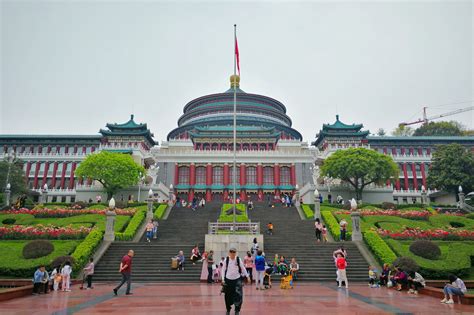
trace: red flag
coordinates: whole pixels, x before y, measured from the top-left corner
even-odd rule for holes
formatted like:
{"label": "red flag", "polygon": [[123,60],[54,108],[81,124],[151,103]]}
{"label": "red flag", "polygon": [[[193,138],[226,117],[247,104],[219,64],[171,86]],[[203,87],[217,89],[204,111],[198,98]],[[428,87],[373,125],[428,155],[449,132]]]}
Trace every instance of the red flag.
{"label": "red flag", "polygon": [[235,55],[237,67],[239,77],[240,76],[240,72],[239,55],[239,51],[238,46],[237,37],[235,37]]}

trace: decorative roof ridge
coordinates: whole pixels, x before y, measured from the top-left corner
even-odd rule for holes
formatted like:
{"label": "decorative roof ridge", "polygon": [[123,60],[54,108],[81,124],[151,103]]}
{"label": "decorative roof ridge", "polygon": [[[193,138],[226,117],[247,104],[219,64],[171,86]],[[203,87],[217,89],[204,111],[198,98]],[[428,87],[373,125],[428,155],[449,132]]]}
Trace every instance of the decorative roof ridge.
{"label": "decorative roof ridge", "polygon": [[355,124],[349,125],[344,123],[339,120],[339,116],[337,113],[336,117],[336,121],[332,124],[323,124],[323,130],[326,129],[353,129],[358,131],[363,128],[363,124]]}
{"label": "decorative roof ridge", "polygon": [[143,123],[137,124],[134,120],[134,114],[131,114],[130,120],[124,123],[118,124],[119,123],[110,124],[112,123],[107,123],[106,126],[107,127],[112,130],[113,129],[147,129],[147,124],[141,124]]}

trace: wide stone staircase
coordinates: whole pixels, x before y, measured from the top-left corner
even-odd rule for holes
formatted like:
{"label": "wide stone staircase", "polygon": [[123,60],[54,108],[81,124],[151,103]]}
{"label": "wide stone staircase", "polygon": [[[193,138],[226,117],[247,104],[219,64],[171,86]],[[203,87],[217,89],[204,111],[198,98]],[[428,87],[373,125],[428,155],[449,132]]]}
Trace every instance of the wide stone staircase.
{"label": "wide stone staircase", "polygon": [[[167,220],[159,221],[158,238],[150,243],[146,242],[144,236],[139,243],[125,242],[114,242],[97,264],[94,277],[95,281],[118,281],[122,278],[118,272],[121,259],[132,248],[135,252],[132,268],[132,281],[137,282],[199,282],[202,264],[193,265],[189,260],[190,254],[194,244],[198,244],[201,251],[204,251],[204,240],[209,221],[216,221],[220,211],[221,203],[211,203],[193,212],[190,208],[174,207]],[[179,250],[183,250],[186,260],[186,266],[184,271],[170,270],[170,258],[176,256]]]}
{"label": "wide stone staircase", "polygon": [[314,223],[311,219],[305,221],[301,220],[295,207],[287,208],[277,204],[273,209],[264,203],[254,203],[254,209],[249,211],[249,216],[252,222],[260,222],[262,230],[266,232],[266,224],[271,221],[274,226],[274,230],[273,235],[264,234],[264,250],[266,258],[268,262],[273,262],[275,254],[283,255],[289,261],[293,256],[300,265],[299,281],[334,281],[336,278],[336,270],[332,254],[342,243],[348,254],[347,260],[348,264],[347,273],[349,281],[367,281],[368,277],[368,264],[359,251],[355,244],[348,242],[317,243],[314,231]]}

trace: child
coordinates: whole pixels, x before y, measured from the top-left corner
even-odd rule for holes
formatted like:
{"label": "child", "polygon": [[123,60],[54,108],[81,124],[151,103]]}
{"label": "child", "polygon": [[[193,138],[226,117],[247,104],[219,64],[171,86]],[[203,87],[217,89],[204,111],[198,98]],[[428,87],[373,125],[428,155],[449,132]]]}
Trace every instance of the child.
{"label": "child", "polygon": [[323,239],[324,242],[328,242],[327,233],[328,232],[326,227],[327,226],[323,225],[322,233]]}
{"label": "child", "polygon": [[215,264],[212,266],[213,270],[213,279],[215,283],[219,283],[218,282],[221,277],[220,270],[220,264]]}
{"label": "child", "polygon": [[348,282],[346,274],[346,271],[347,263],[345,259],[341,253],[338,253],[337,256],[336,264],[337,266],[337,278],[339,284],[338,287],[341,288],[342,286],[342,282],[345,282],[345,286],[347,290],[348,288]]}
{"label": "child", "polygon": [[273,266],[273,271],[274,273],[278,273],[278,269],[279,259],[280,261],[278,254],[275,254]]}
{"label": "child", "polygon": [[87,284],[87,288],[85,289],[92,289],[92,279],[94,272],[94,266],[93,259],[92,256],[89,260],[89,262],[85,268],[84,269],[84,275],[86,276]]}
{"label": "child", "polygon": [[273,225],[270,221],[267,225],[267,232],[269,235],[273,235]]}
{"label": "child", "polygon": [[59,287],[60,282],[61,284],[62,279],[61,275],[59,271],[60,270],[60,266],[56,266],[53,270],[51,274],[51,278],[53,282],[53,289],[54,291],[58,291]]}
{"label": "child", "polygon": [[379,287],[376,283],[377,276],[373,266],[369,266],[369,272],[368,270],[369,278],[369,285],[372,289],[373,288]]}
{"label": "child", "polygon": [[178,262],[178,270],[180,270],[184,271],[184,265],[185,259],[183,251],[179,251],[177,258]]}
{"label": "child", "polygon": [[71,263],[68,261],[66,261],[62,269],[61,268],[62,286],[62,290],[65,292],[70,292],[70,276],[72,272]]}

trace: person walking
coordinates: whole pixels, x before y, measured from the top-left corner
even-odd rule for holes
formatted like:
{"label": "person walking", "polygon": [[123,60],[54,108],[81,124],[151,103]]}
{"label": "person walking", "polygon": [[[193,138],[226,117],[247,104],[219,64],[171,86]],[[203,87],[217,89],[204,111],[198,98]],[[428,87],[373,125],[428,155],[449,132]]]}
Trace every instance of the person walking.
{"label": "person walking", "polygon": [[234,306],[236,315],[240,314],[240,310],[242,305],[243,299],[243,295],[242,276],[247,278],[247,280],[250,284],[250,279],[248,275],[242,260],[237,256],[237,252],[236,248],[231,247],[229,251],[229,254],[224,263],[222,275],[222,282],[223,286],[222,290],[225,294],[226,314],[229,315],[233,304]]}
{"label": "person walking", "polygon": [[336,262],[337,268],[337,273],[338,287],[341,288],[343,282],[345,282],[345,286],[347,290],[348,288],[348,282],[346,274],[346,271],[347,263],[342,253],[338,253],[337,256]]}
{"label": "person walking", "polygon": [[132,263],[132,259],[134,256],[134,252],[133,250],[129,250],[127,255],[123,256],[120,266],[119,271],[122,275],[122,279],[119,285],[115,288],[113,290],[114,295],[118,295],[118,291],[122,286],[123,284],[127,283],[126,294],[127,295],[131,295],[132,293],[130,292],[131,288],[131,279]]}
{"label": "person walking", "polygon": [[266,265],[265,258],[263,254],[262,250],[258,250],[257,253],[255,260],[256,278],[256,290],[262,290],[265,288],[263,283],[265,274],[265,269]]}
{"label": "person walking", "polygon": [[322,235],[323,227],[322,223],[321,223],[319,218],[316,218],[315,223],[315,234],[317,241],[317,242],[321,242],[322,238]]}
{"label": "person walking", "polygon": [[347,221],[343,218],[340,222],[340,241],[345,241],[346,239],[347,225],[348,225]]}
{"label": "person walking", "polygon": [[93,262],[93,258],[91,257],[89,260],[89,262],[84,269],[84,274],[86,278],[87,284],[87,288],[85,289],[92,289],[92,278],[94,273],[94,269],[95,267]]}
{"label": "person walking", "polygon": [[212,284],[213,282],[213,266],[214,262],[213,255],[214,254],[213,250],[210,250],[206,258],[207,263],[207,267],[208,273],[207,282],[208,284]]}
{"label": "person walking", "polygon": [[159,224],[158,220],[153,220],[153,239],[157,239],[157,236]]}
{"label": "person walking", "polygon": [[244,256],[244,265],[250,277],[250,281],[252,282],[253,280],[253,276],[254,258],[249,250],[245,258]]}
{"label": "person walking", "polygon": [[72,273],[71,263],[68,261],[66,261],[62,269],[61,268],[62,286],[62,290],[65,292],[70,292],[70,276]]}

